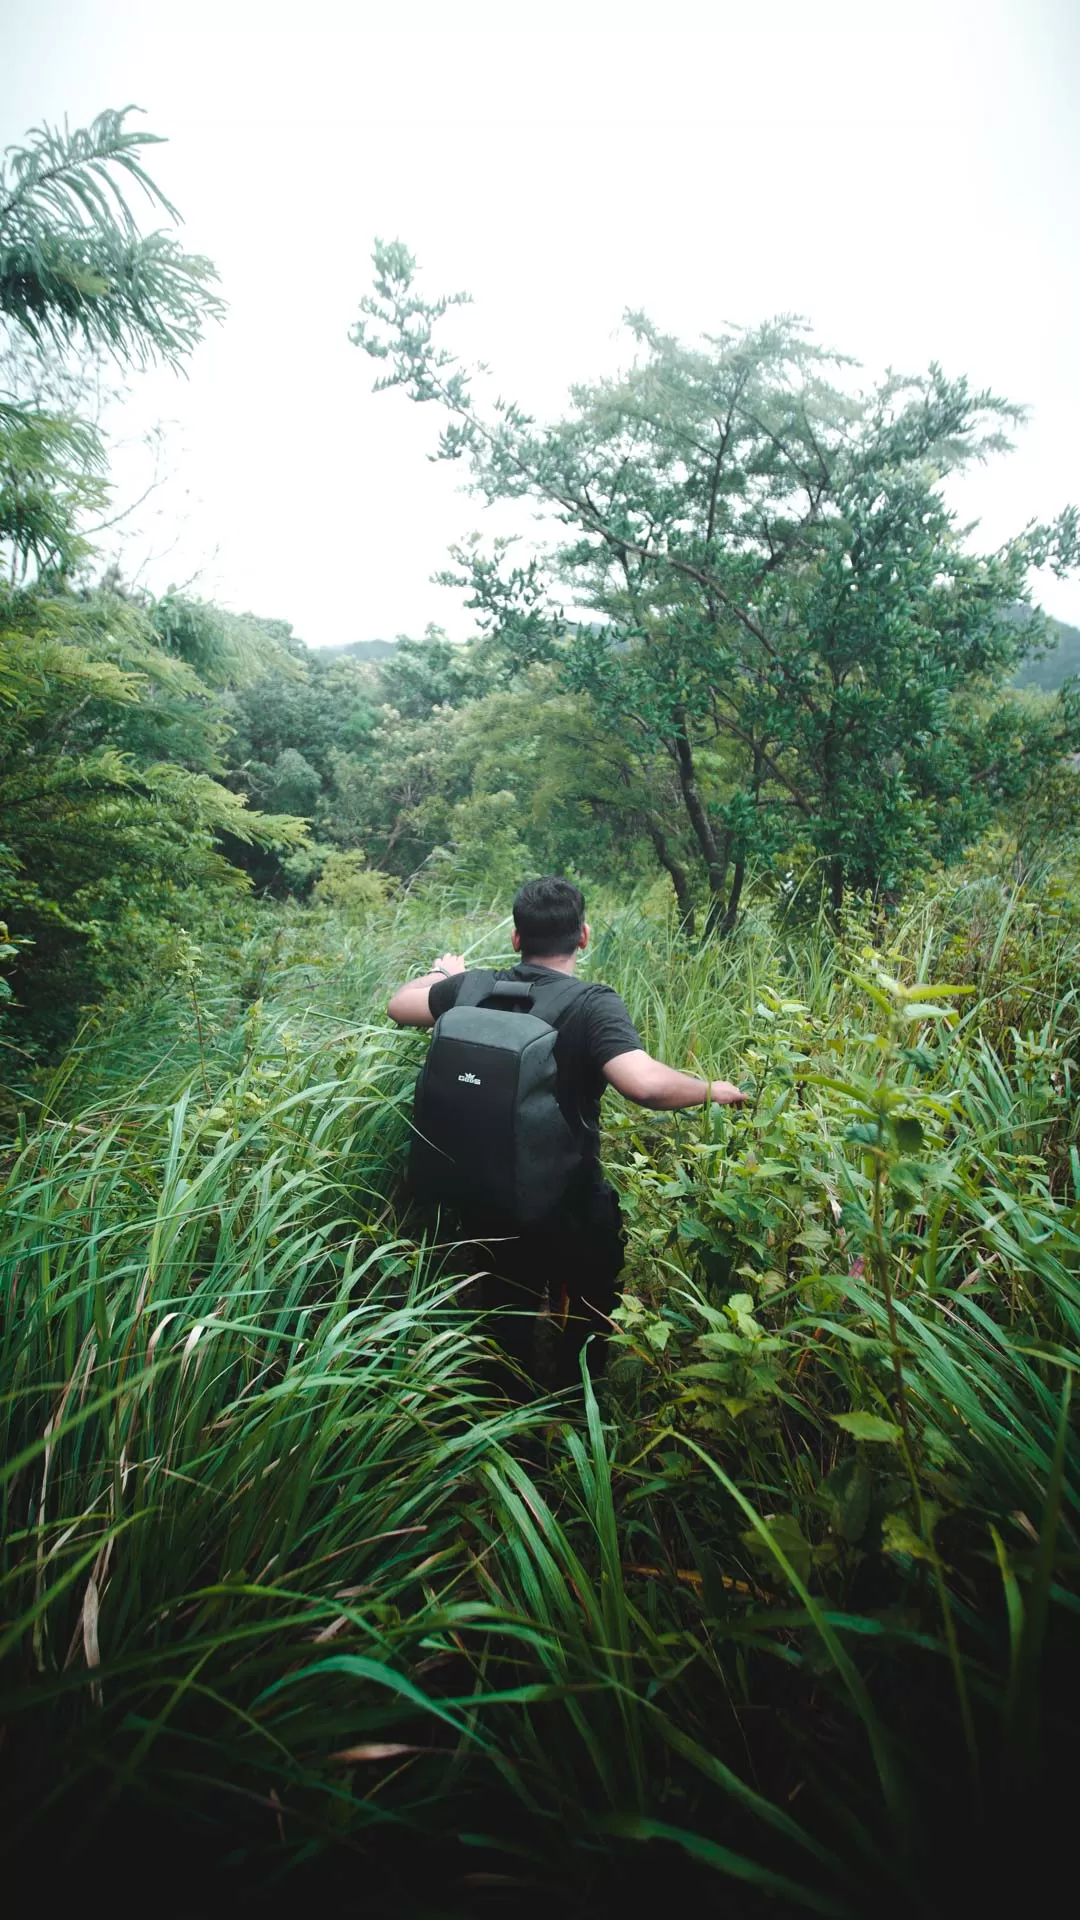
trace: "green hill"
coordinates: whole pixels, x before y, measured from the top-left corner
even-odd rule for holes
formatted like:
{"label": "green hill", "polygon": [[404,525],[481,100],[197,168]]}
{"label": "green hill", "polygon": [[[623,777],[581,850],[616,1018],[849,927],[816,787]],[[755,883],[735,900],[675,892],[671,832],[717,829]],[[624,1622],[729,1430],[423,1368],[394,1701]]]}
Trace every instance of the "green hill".
{"label": "green hill", "polygon": [[1080,628],[1051,620],[1050,626],[1058,641],[1053,650],[1042,657],[1025,661],[1017,673],[1014,684],[1020,687],[1037,688],[1047,692],[1056,692],[1071,675],[1080,674]]}
{"label": "green hill", "polygon": [[392,656],[397,651],[397,642],[378,639],[336,644],[316,649],[323,658],[347,656],[363,661],[378,661]]}

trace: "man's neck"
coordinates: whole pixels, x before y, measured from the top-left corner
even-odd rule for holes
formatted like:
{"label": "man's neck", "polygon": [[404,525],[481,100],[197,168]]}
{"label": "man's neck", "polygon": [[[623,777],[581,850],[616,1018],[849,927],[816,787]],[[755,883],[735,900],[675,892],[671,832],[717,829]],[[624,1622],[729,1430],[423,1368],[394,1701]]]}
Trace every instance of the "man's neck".
{"label": "man's neck", "polygon": [[534,956],[521,954],[521,964],[538,966],[568,974],[573,974],[576,966],[577,952],[568,955]]}

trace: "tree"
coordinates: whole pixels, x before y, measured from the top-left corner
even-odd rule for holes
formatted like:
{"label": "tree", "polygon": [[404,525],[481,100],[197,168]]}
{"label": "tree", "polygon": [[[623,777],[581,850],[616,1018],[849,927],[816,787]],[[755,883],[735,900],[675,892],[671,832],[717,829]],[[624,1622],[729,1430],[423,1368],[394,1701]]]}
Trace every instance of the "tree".
{"label": "tree", "polygon": [[400,636],[392,655],[379,662],[375,672],[381,703],[391,706],[406,719],[424,719],[440,707],[455,707],[479,697],[486,689],[486,679],[475,649],[451,643],[436,629],[429,629],[425,640],[419,641]]}
{"label": "tree", "polygon": [[[954,850],[985,823],[992,789],[993,698],[1040,633],[1011,616],[1033,565],[1071,566],[1077,557],[1077,515],[1070,509],[1052,527],[1032,526],[994,555],[973,555],[940,493],[945,477],[1002,449],[1019,410],[934,368],[917,379],[890,378],[862,397],[838,383],[843,364],[787,318],[686,348],[637,315],[627,316],[638,359],[624,377],[574,391],[570,416],[545,429],[506,401],[484,411],[469,376],[435,337],[450,300],[425,301],[414,290],[414,259],[397,243],[376,247],[376,279],[352,338],[389,369],[379,381],[445,413],[438,457],[468,461],[472,486],[485,499],[532,499],[568,530],[547,555],[548,583],[598,618],[571,631],[558,649],[566,686],[588,694],[607,731],[642,770],[667,765],[647,831],[687,910],[688,871],[705,879],[711,926],[733,926],[748,865],[800,848],[820,864],[836,911],[846,886],[890,891],[923,862]],[[511,579],[473,548],[467,574],[476,604],[513,631]],[[1015,714],[1009,751],[1032,783],[1045,772],[1046,735]],[[536,574],[527,574],[523,616],[536,628]]]}
{"label": "tree", "polygon": [[261,789],[260,799],[273,810],[310,818],[314,816],[321,789],[319,774],[297,749],[290,747],[282,750],[271,767],[259,768]]}
{"label": "tree", "polygon": [[[212,286],[217,273],[205,258],[184,253],[168,234],[140,232],[126,195],[136,187],[151,205],[175,220],[179,216],[143,166],[143,151],[160,137],[125,125],[132,108],[102,113],[87,129],[34,129],[28,146],[11,148],[0,164],[0,317],[12,335],[59,354],[77,344],[92,355],[106,354],[123,366],[157,360],[176,367],[200,339],[206,323],[224,310]],[[101,508],[107,495],[105,450],[95,426],[70,410],[25,405],[12,385],[0,392],[0,552],[13,585],[38,572],[49,578],[69,578],[86,559],[85,514]]]}
{"label": "tree", "polygon": [[0,573],[16,588],[32,577],[70,577],[86,559],[90,548],[79,528],[86,514],[102,508],[107,497],[104,450],[97,432],[85,422],[19,408],[0,401]]}
{"label": "tree", "polygon": [[[55,1046],[69,1036],[79,1007],[158,961],[181,926],[218,907],[246,882],[221,853],[222,843],[297,846],[307,831],[298,819],[259,816],[220,781],[226,717],[221,689],[264,667],[276,642],[213,609],[169,595],[156,609],[123,592],[115,582],[89,587],[85,516],[107,500],[106,456],[94,427],[70,412],[48,410],[9,393],[0,408],[0,692],[0,887],[11,938],[3,943],[19,1024],[18,1048]],[[169,214],[173,212],[142,167],[140,154],[154,136],[126,131],[124,114],[107,114],[78,133],[40,131],[0,169],[0,319],[57,354],[75,343],[124,363],[178,362],[221,306],[209,289],[214,270],[160,234],[140,235],[124,194],[133,183]]]}
{"label": "tree", "polygon": [[327,659],[296,642],[287,661],[272,653],[263,654],[262,671],[235,687],[227,701],[233,733],[228,759],[239,777],[256,764],[272,764],[285,749],[295,749],[317,770],[324,789],[329,782],[331,750],[361,751],[375,724],[380,697],[371,670],[344,658]]}
{"label": "tree", "polygon": [[443,707],[426,717],[413,720],[386,706],[363,756],[341,751],[332,752],[332,789],[321,812],[321,836],[349,850],[365,850],[369,864],[401,877],[412,874],[449,835],[449,813],[456,801],[469,795],[469,776],[454,766],[449,753],[455,713]]}
{"label": "tree", "polygon": [[200,339],[207,318],[219,316],[223,306],[211,288],[217,272],[206,258],[184,253],[168,234],[140,232],[126,195],[131,187],[139,188],[151,206],[175,221],[180,216],[145,170],[142,153],[161,137],[124,125],[134,108],[104,111],[88,128],[59,130],[45,126],[32,130],[28,147],[10,149],[0,170],[0,311],[36,340],[66,346],[79,339],[92,349],[106,351],[123,364],[160,360],[177,366]]}
{"label": "tree", "polygon": [[[447,722],[443,733],[445,777],[439,798],[441,838],[458,876],[473,875],[479,888],[494,890],[496,854],[499,873],[509,873],[515,861],[518,880],[527,870],[575,872],[590,881],[641,878],[659,810],[663,812],[665,768],[638,764],[601,718],[589,696],[567,692],[555,664],[531,666],[508,688],[500,688],[461,708]],[[417,809],[417,822],[422,826],[433,807]]]}
{"label": "tree", "polygon": [[142,609],[107,597],[0,593],[0,897],[18,950],[8,957],[11,984],[21,1015],[21,1035],[50,1050],[69,1036],[78,1008],[150,967],[172,929],[196,920],[246,883],[218,848],[224,835],[247,844],[295,846],[305,837],[302,821],[253,813],[216,778],[221,719],[217,703],[188,666],[161,653]]}

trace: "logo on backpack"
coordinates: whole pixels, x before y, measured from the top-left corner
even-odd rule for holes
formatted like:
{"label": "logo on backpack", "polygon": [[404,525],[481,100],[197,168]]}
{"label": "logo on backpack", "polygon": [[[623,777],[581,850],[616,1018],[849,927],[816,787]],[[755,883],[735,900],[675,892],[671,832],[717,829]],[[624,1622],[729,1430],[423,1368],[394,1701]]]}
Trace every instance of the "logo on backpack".
{"label": "logo on backpack", "polygon": [[457,1076],[459,1082],[463,1084],[478,1086],[482,1084],[481,1079],[477,1076],[470,1072],[466,1072]]}

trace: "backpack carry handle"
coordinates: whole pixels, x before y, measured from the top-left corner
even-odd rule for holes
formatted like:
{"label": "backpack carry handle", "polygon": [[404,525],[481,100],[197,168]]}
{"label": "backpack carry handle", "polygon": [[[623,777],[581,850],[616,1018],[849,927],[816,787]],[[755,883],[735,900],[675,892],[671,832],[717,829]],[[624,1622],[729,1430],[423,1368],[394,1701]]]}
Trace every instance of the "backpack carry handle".
{"label": "backpack carry handle", "polygon": [[555,981],[497,980],[492,970],[470,970],[466,972],[455,1004],[461,1007],[508,1007],[514,1010],[531,1011],[551,1025],[570,1004],[596,990],[593,984],[568,977]]}
{"label": "backpack carry handle", "polygon": [[516,1003],[520,1005],[531,1006],[533,998],[533,983],[521,981],[502,981],[495,984],[493,991],[486,996],[487,1002],[496,1001]]}
{"label": "backpack carry handle", "polygon": [[527,1011],[532,1005],[533,983],[512,980],[498,981],[491,970],[469,970],[465,973],[456,1003],[460,1006],[486,1007],[495,1002],[513,1002],[515,1007]]}

